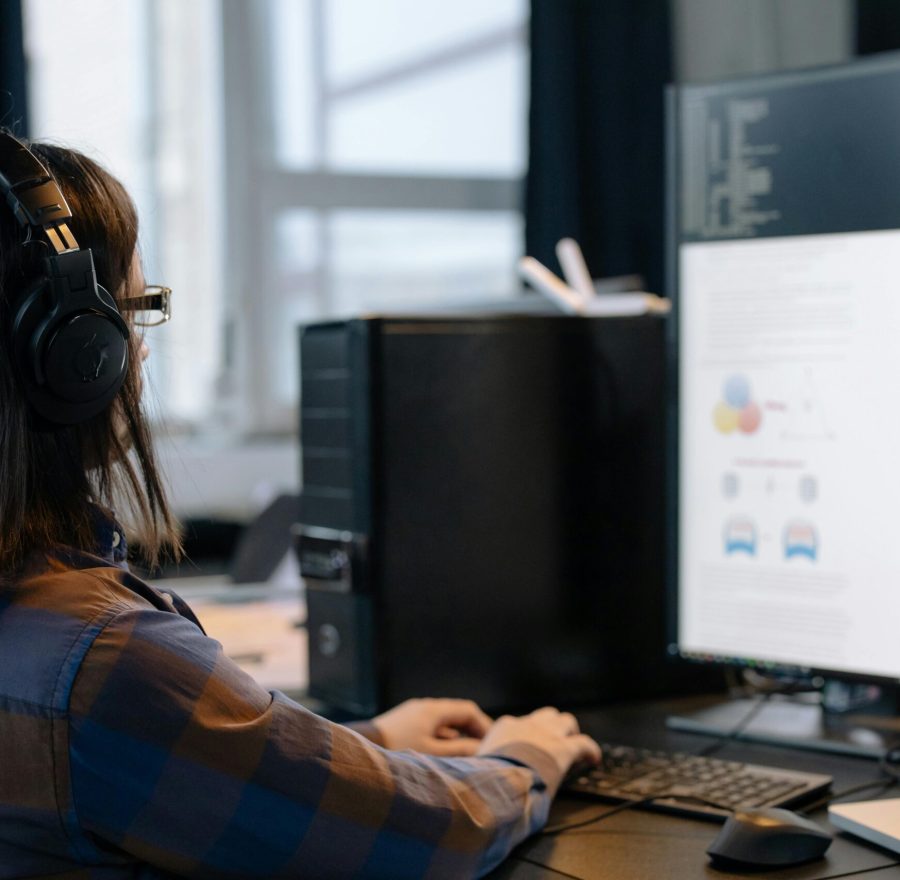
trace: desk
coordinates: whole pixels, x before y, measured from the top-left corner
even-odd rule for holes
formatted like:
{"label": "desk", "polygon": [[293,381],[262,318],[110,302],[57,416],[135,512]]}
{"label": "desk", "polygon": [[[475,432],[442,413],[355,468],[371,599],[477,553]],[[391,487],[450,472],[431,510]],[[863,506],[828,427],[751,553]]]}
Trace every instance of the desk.
{"label": "desk", "polygon": [[221,576],[150,580],[151,586],[175,592],[190,605],[208,635],[221,643],[225,654],[266,689],[278,689],[293,697],[301,695],[308,685],[307,634],[302,624],[306,617],[305,601],[298,586],[290,583],[236,584]]}
{"label": "desk", "polygon": [[[641,810],[625,811],[599,823],[552,837],[536,836],[521,844],[504,864],[489,875],[492,880],[558,880],[566,877],[581,880],[716,880],[737,876],[774,880],[812,880],[863,875],[869,880],[900,880],[900,857],[840,833],[823,859],[797,868],[733,875],[712,869],[705,851],[720,826],[714,823]],[[638,746],[687,751],[699,749],[711,741],[706,737],[667,731],[664,725],[666,715],[698,708],[710,700],[693,698],[673,701],[630,705],[577,714],[584,730],[598,739]],[[717,757],[826,773],[834,776],[834,792],[878,777],[877,764],[871,760],[813,753],[734,741],[723,748]],[[551,810],[550,823],[588,818],[607,808],[602,804],[561,795]],[[824,807],[811,817],[827,826],[827,811]],[[863,799],[878,796],[875,788],[847,799]]]}

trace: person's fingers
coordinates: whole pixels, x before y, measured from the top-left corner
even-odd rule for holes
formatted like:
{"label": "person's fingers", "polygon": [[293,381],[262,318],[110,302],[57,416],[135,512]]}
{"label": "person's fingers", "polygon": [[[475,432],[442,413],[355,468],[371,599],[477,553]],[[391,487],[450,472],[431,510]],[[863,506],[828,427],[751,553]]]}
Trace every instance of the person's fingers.
{"label": "person's fingers", "polygon": [[433,707],[436,717],[436,723],[438,727],[452,727],[476,737],[481,737],[486,734],[492,723],[492,719],[482,711],[478,705],[472,701],[464,700],[447,699],[434,701]]}
{"label": "person's fingers", "polygon": [[563,735],[574,735],[579,733],[580,729],[577,719],[571,713],[565,712],[561,712],[554,707],[543,707],[533,712],[531,716],[545,724],[549,724],[555,730],[559,732]]}
{"label": "person's fingers", "polygon": [[531,714],[534,717],[554,717],[560,715],[559,710],[551,706],[545,706],[533,711]]}
{"label": "person's fingers", "polygon": [[428,742],[425,751],[433,755],[443,757],[470,757],[476,754],[481,744],[479,739],[464,737],[460,737],[456,739],[433,739]]}
{"label": "person's fingers", "polygon": [[581,734],[568,737],[567,741],[574,749],[575,756],[573,762],[582,761],[587,761],[594,764],[600,763],[602,753],[599,745],[589,736]]}
{"label": "person's fingers", "polygon": [[491,727],[493,719],[482,710],[474,701],[466,700],[454,701],[453,712],[459,714],[454,714],[454,720],[450,723],[475,737],[483,737]]}
{"label": "person's fingers", "polygon": [[460,730],[457,728],[449,726],[440,726],[434,731],[434,736],[439,739],[457,739],[462,735]]}
{"label": "person's fingers", "polygon": [[574,715],[567,712],[559,714],[559,723],[561,724],[566,735],[571,735],[578,734],[580,730],[578,722]]}

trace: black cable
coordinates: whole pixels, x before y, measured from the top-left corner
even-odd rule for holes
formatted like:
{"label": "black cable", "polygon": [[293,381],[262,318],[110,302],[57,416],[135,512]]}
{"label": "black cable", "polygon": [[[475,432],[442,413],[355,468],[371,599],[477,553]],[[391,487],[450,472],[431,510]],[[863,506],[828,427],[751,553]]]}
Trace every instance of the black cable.
{"label": "black cable", "polygon": [[900,745],[892,744],[882,753],[879,759],[879,768],[883,774],[882,778],[859,784],[835,793],[830,793],[797,811],[807,815],[844,797],[872,788],[880,788],[879,795],[900,783]]}
{"label": "black cable", "polygon": [[520,861],[534,865],[561,877],[570,878],[570,880],[582,880],[582,878],[564,871],[558,868],[552,867],[536,860],[522,855],[512,855],[510,860]]}
{"label": "black cable", "polygon": [[879,794],[883,793],[900,781],[896,778],[881,778],[856,785],[837,792],[827,794],[796,811],[803,815],[809,815],[823,807],[847,796],[853,794],[873,788],[880,788]]}
{"label": "black cable", "polygon": [[588,819],[579,821],[546,827],[540,833],[543,835],[554,835],[601,821],[611,816],[649,803],[657,799],[660,795],[653,795],[637,801],[627,801],[614,806],[600,814]]}
{"label": "black cable", "polygon": [[895,743],[886,749],[879,759],[879,766],[882,772],[896,780],[900,781],[900,745]]}
{"label": "black cable", "polygon": [[770,698],[776,694],[782,694],[787,692],[771,690],[758,695],[753,705],[730,731],[717,738],[714,742],[698,750],[694,755],[698,757],[708,757],[719,751],[739,737],[763,708]]}
{"label": "black cable", "polygon": [[[756,690],[756,700],[749,710],[728,733],[722,735],[714,742],[694,754],[700,757],[707,757],[717,752],[739,737],[763,708],[766,703],[774,696],[787,696],[819,690],[818,686],[805,679],[775,679],[775,685],[763,690],[762,682],[766,680],[764,676],[755,673],[758,679],[757,683],[752,685]],[[746,678],[749,670],[744,673]]]}
{"label": "black cable", "polygon": [[745,668],[740,672],[745,683],[754,693],[769,692],[782,695],[789,695],[818,692],[822,690],[823,682],[818,676],[810,678],[790,678],[768,674],[749,668]]}
{"label": "black cable", "polygon": [[[636,801],[627,801],[619,804],[591,818],[553,826],[543,829],[540,833],[546,835],[553,835],[597,823],[613,815],[646,805],[658,800],[668,797],[676,797],[675,793],[667,789],[661,789],[660,791]],[[693,802],[729,812],[734,812],[734,808],[697,796],[676,795],[680,802]]]}

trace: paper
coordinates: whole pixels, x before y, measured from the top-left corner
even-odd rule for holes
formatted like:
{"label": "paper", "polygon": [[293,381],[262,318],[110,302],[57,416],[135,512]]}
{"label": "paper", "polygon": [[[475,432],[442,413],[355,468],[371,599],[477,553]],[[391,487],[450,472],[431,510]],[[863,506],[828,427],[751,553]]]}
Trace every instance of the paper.
{"label": "paper", "polygon": [[900,798],[893,798],[832,805],[828,811],[830,821],[836,827],[900,854]]}

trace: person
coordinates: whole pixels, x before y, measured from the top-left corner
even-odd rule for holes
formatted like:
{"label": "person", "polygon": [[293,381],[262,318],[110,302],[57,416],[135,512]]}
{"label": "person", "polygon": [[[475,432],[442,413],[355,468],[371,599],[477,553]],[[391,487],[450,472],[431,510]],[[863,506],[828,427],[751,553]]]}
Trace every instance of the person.
{"label": "person", "polygon": [[224,655],[182,600],[141,580],[129,569],[127,533],[137,537],[151,564],[166,548],[177,554],[177,526],[169,508],[142,408],[141,364],[148,354],[137,309],[168,308],[168,291],[146,290],[138,253],[136,211],[121,184],[92,160],[69,148],[21,141],[5,131],[0,134],[0,188],[12,210],[0,209],[0,518],[0,876],[73,878],[264,877],[462,878],[487,874],[520,841],[542,827],[560,781],[575,761],[599,761],[599,746],[579,731],[575,717],[548,707],[526,716],[491,719],[471,701],[434,699],[409,701],[353,729],[318,716],[279,692],[267,692]]}

